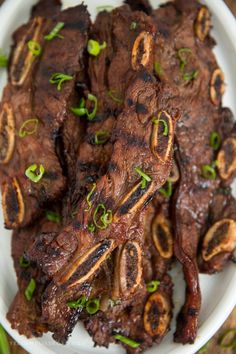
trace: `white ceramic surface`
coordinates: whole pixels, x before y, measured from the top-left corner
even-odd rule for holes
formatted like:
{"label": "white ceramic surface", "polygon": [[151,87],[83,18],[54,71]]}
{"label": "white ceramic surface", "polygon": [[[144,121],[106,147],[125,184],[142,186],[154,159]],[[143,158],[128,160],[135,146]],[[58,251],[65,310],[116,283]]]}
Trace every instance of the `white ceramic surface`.
{"label": "white ceramic surface", "polygon": [[[53,342],[49,333],[40,339],[34,339],[28,340],[11,329],[9,324],[5,317],[8,308],[16,292],[16,279],[10,254],[10,232],[5,230],[3,226],[3,218],[0,211],[0,321],[15,340],[31,354],[50,354],[54,353],[63,354],[91,354],[100,353],[119,354],[125,351],[118,346],[112,344],[109,349],[101,348],[93,348],[93,344],[88,335],[82,327],[77,326],[66,347]],[[194,345],[183,346],[172,342],[172,336],[175,325],[175,319],[173,319],[172,331],[167,336],[158,348],[158,354],[191,354],[197,351],[217,330],[228,316],[236,303],[236,272],[235,266],[231,265],[223,273],[213,276],[200,275],[203,302],[200,317],[200,327],[198,336]],[[227,90],[224,99],[224,104],[230,107],[236,117],[236,70],[235,66],[236,50],[236,21],[222,0],[204,0],[213,12],[214,36],[217,40],[218,45],[215,50],[219,63],[222,67],[226,76]],[[0,8],[0,21],[1,25],[0,38],[0,47],[9,53],[10,40],[12,31],[28,18],[30,7],[37,1],[33,0],[7,0]],[[175,291],[174,300],[177,312],[184,299],[184,284],[180,268],[176,267],[174,271]],[[85,2],[88,6],[91,13],[95,16],[97,5],[121,5],[122,0],[86,0]],[[76,5],[81,1],[75,0],[63,0],[64,7]],[[6,79],[5,71],[0,71],[0,89],[1,91]],[[152,0],[152,5],[156,7],[164,1]],[[157,348],[155,347],[145,353],[152,354],[157,353]]]}

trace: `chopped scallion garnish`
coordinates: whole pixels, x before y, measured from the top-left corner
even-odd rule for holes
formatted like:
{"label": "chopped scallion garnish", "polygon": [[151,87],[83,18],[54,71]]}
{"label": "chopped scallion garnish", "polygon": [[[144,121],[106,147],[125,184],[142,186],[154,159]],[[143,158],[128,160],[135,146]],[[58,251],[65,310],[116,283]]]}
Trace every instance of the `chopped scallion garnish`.
{"label": "chopped scallion garnish", "polygon": [[96,96],[93,95],[89,93],[88,96],[88,100],[89,100],[94,103],[94,107],[92,111],[93,112],[89,112],[87,108],[85,106],[85,100],[81,100],[79,106],[80,107],[75,107],[70,109],[72,113],[73,113],[78,116],[82,116],[86,115],[88,120],[92,120],[95,118],[97,111],[98,106],[98,102]]}
{"label": "chopped scallion garnish", "polygon": [[67,302],[67,305],[68,307],[76,309],[79,308],[83,309],[85,307],[87,300],[86,296],[82,295],[79,299],[75,301],[71,301]]}
{"label": "chopped scallion garnish", "polygon": [[57,84],[57,90],[60,91],[61,91],[62,85],[64,82],[73,80],[73,76],[68,75],[61,73],[54,73],[51,77],[49,81],[52,84]]}
{"label": "chopped scallion garnish", "polygon": [[37,118],[33,118],[25,121],[21,126],[19,130],[19,137],[24,138],[25,136],[34,134],[37,130],[39,121]]}
{"label": "chopped scallion garnish", "polygon": [[135,167],[135,171],[142,177],[141,186],[142,189],[145,189],[147,185],[148,182],[151,182],[151,178],[138,167]]}
{"label": "chopped scallion garnish", "polygon": [[225,331],[221,337],[220,336],[219,344],[222,349],[226,349],[230,348],[232,349],[236,348],[236,328],[232,328]]}
{"label": "chopped scallion garnish", "polygon": [[134,349],[139,347],[140,345],[141,344],[131,339],[120,334],[116,334],[115,333],[114,338],[117,340],[127,345],[132,348],[134,348]]}
{"label": "chopped scallion garnish", "polygon": [[168,136],[169,131],[168,124],[165,120],[156,118],[155,116],[152,120],[153,123],[156,124],[162,123],[163,125],[163,136]]}
{"label": "chopped scallion garnish", "polygon": [[38,41],[31,40],[29,42],[28,40],[27,46],[28,44],[28,49],[29,49],[33,56],[40,56],[42,52],[42,48],[40,44],[40,43],[36,42]]}
{"label": "chopped scallion garnish", "polygon": [[24,258],[26,257],[22,256],[19,258],[19,264],[21,268],[28,268],[30,266],[30,262],[26,259]]}
{"label": "chopped scallion garnish", "polygon": [[183,76],[182,76],[184,81],[188,82],[194,79],[198,76],[199,73],[198,70],[194,70],[190,73],[185,72],[185,68],[187,64],[187,55],[192,53],[192,50],[189,48],[180,48],[177,53],[179,61],[180,61],[180,71],[181,71]]}
{"label": "chopped scallion garnish", "polygon": [[1,324],[0,327],[0,353],[3,354],[11,354],[10,349],[9,343],[7,338],[7,334],[6,334],[5,330]]}
{"label": "chopped scallion garnish", "polygon": [[96,183],[93,183],[92,189],[91,189],[86,198],[87,203],[88,205],[88,209],[84,210],[86,211],[89,211],[91,209],[92,205],[91,201],[90,200],[91,197],[96,188]]}
{"label": "chopped scallion garnish", "polygon": [[146,288],[148,292],[152,293],[156,291],[157,290],[160,283],[160,281],[156,280],[154,280],[152,281],[147,284],[146,283]]}
{"label": "chopped scallion garnish", "polygon": [[25,290],[25,296],[28,301],[30,301],[32,298],[36,288],[36,281],[32,278],[29,283],[26,289]]}
{"label": "chopped scallion garnish", "polygon": [[44,166],[40,164],[39,166],[39,170],[38,171],[38,166],[37,164],[33,164],[26,169],[25,173],[26,177],[28,177],[32,182],[37,183],[40,181],[43,176],[45,172]]}
{"label": "chopped scallion garnish", "polygon": [[60,32],[60,31],[64,26],[65,25],[64,22],[58,22],[56,25],[48,35],[44,36],[44,39],[48,41],[52,41],[51,40],[57,37],[58,38],[63,39],[64,37],[58,33]]}
{"label": "chopped scallion garnish", "polygon": [[138,23],[134,21],[132,23],[131,21],[130,30],[136,30],[138,27]]}
{"label": "chopped scallion garnish", "polygon": [[163,195],[168,198],[171,197],[173,190],[172,182],[168,179],[164,187],[159,189],[159,192]]}
{"label": "chopped scallion garnish", "polygon": [[6,55],[4,55],[0,50],[0,68],[6,68],[8,64],[8,59]]}
{"label": "chopped scallion garnish", "polygon": [[46,211],[46,216],[47,220],[58,223],[62,222],[61,221],[61,217],[58,213],[51,211]]}
{"label": "chopped scallion garnish", "polygon": [[91,223],[91,225],[90,223],[87,227],[90,232],[94,232],[95,230],[95,225]]}
{"label": "chopped scallion garnish", "polygon": [[112,214],[112,210],[109,209],[107,210],[104,204],[100,203],[96,208],[94,212],[93,217],[94,224],[97,228],[101,229],[105,229],[109,226],[108,225],[112,223],[113,216]]}
{"label": "chopped scallion garnish", "polygon": [[210,146],[214,149],[212,150],[216,151],[220,148],[221,142],[221,140],[220,135],[216,132],[212,132],[210,136]]}
{"label": "chopped scallion garnish", "polygon": [[216,168],[215,170],[216,165],[214,164],[212,165],[206,165],[202,166],[202,176],[206,179],[211,180],[215,180],[216,178]]}
{"label": "chopped scallion garnish", "polygon": [[123,103],[123,99],[122,99],[120,94],[116,91],[115,90],[112,90],[108,91],[108,96],[115,102],[119,104],[122,104]]}
{"label": "chopped scallion garnish", "polygon": [[105,144],[108,140],[110,136],[109,132],[101,130],[101,131],[96,132],[95,135],[94,142],[96,145],[100,145]]}
{"label": "chopped scallion garnish", "polygon": [[184,73],[183,76],[183,80],[187,82],[188,82],[194,79],[198,76],[199,73],[198,70],[194,70],[194,71],[191,72],[193,73]]}
{"label": "chopped scallion garnish", "polygon": [[187,64],[187,58],[186,60],[187,55],[185,54],[191,54],[192,52],[193,51],[189,48],[180,48],[177,53],[180,63],[180,70],[183,72],[185,68],[185,67]]}
{"label": "chopped scallion garnish", "polygon": [[91,314],[89,315],[93,315],[95,314],[99,311],[100,307],[100,300],[98,299],[90,299],[92,300],[88,300],[88,302],[86,304],[86,309],[87,313]]}
{"label": "chopped scallion garnish", "polygon": [[163,71],[161,66],[160,62],[155,61],[154,64],[154,69],[156,73],[159,77],[161,76]]}
{"label": "chopped scallion garnish", "polygon": [[106,48],[107,46],[106,42],[104,40],[103,44],[99,44],[99,42],[95,40],[91,39],[88,42],[87,46],[87,50],[90,55],[94,56],[98,56],[102,50]]}

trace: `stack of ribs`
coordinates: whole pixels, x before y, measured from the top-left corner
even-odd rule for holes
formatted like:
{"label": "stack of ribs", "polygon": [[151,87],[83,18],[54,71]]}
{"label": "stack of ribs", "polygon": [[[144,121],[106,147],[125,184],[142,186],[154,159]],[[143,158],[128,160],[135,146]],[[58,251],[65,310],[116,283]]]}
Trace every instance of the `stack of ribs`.
{"label": "stack of ribs", "polygon": [[0,177],[5,228],[12,229],[12,255],[18,283],[18,291],[6,316],[15,330],[29,338],[51,332],[56,341],[65,344],[78,321],[82,322],[96,345],[108,347],[110,343],[122,344],[128,353],[136,354],[160,342],[170,329],[173,315],[173,283],[169,273],[176,260],[181,264],[186,283],[186,293],[183,305],[178,315],[174,341],[185,344],[195,342],[201,305],[200,272],[211,274],[223,270],[230,261],[234,261],[233,253],[236,247],[236,203],[230,187],[236,171],[236,129],[230,109],[222,107],[222,98],[225,88],[224,77],[212,51],[216,41],[210,36],[211,18],[208,8],[195,1],[175,0],[154,10],[146,0],[126,0],[124,5],[111,11],[101,10],[93,24],[85,4],[61,11],[60,0],[41,0],[33,7],[29,22],[15,31],[8,67],[8,82],[4,90],[0,110]]}

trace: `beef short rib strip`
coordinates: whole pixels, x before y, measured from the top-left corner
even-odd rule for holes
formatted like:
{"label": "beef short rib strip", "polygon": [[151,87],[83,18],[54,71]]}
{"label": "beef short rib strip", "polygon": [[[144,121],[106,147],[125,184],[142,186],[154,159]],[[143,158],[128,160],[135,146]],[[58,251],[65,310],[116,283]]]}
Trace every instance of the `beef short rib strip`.
{"label": "beef short rib strip", "polygon": [[[58,232],[61,227],[60,223],[48,221],[45,217],[39,220],[32,226],[13,232],[12,239],[12,255],[17,276],[18,286],[19,289],[14,299],[8,312],[7,317],[10,322],[13,329],[17,329],[19,333],[29,338],[33,336],[40,336],[47,331],[47,324],[41,322],[41,308],[40,304],[41,300],[41,294],[46,285],[46,279],[40,271],[36,268],[34,264],[30,264],[24,256],[28,248],[35,240],[39,233],[54,232]],[[30,301],[25,298],[25,291],[32,277],[36,282],[36,289],[32,299]]]}
{"label": "beef short rib strip", "polygon": [[[136,38],[143,29],[148,30],[148,26],[151,32],[153,26],[151,20],[147,18],[144,14],[130,12],[127,6],[115,10],[112,14],[112,22],[110,16],[105,12],[99,15],[94,27],[91,37],[102,43],[105,39],[107,43],[107,48],[95,59],[90,59],[90,70],[92,93],[96,95],[99,103],[97,114],[97,119],[89,125],[87,133],[88,140],[85,137],[85,142],[81,147],[79,153],[79,160],[82,155],[82,164],[80,159],[78,166],[84,166],[86,161],[91,161],[94,165],[94,159],[101,165],[106,166],[112,149],[112,143],[106,144],[106,148],[100,148],[91,144],[91,136],[100,129],[105,129],[111,134],[115,121],[116,110],[123,106],[118,102],[114,101],[108,96],[109,88],[115,89],[115,94],[122,92],[128,84],[126,74],[131,66],[130,59],[127,55],[127,47],[131,53],[133,44]],[[54,311],[57,315],[52,318],[50,314],[53,312],[48,304],[51,301],[47,297],[47,309],[44,313],[46,318],[52,325],[51,331],[54,331],[54,338],[61,341],[66,338],[73,328],[77,318],[67,306],[62,311],[62,307],[66,305],[65,297],[70,298],[70,294],[52,294],[49,295],[50,298],[57,297],[58,308]],[[83,172],[78,170],[78,181],[76,193],[81,189],[81,185],[88,187],[88,171]],[[135,31],[130,29],[131,21],[137,19],[140,23],[139,30]],[[127,35],[120,31],[121,28],[126,28]],[[114,33],[112,44],[110,39],[111,35],[110,32]],[[106,69],[108,74],[100,75]],[[99,79],[96,74],[100,68]],[[107,60],[109,56],[110,63],[108,66]],[[123,58],[122,67],[120,61],[122,56]],[[114,26],[110,29],[111,21]],[[105,81],[108,76],[108,83]],[[98,177],[100,173],[96,171]],[[93,182],[97,179],[93,177]],[[57,324],[60,332],[58,333]],[[104,84],[102,79],[104,75]],[[112,118],[111,114],[115,115]]]}
{"label": "beef short rib strip", "polygon": [[[198,271],[196,258],[201,228],[206,222],[210,203],[214,190],[219,184],[219,179],[207,180],[202,177],[202,167],[214,163],[214,152],[209,143],[211,133],[217,130],[223,116],[220,104],[220,99],[216,101],[210,89],[215,72],[219,69],[211,50],[214,41],[209,37],[209,17],[207,12],[205,28],[206,32],[203,37],[198,24],[199,14],[208,10],[195,2],[176,1],[172,4],[167,4],[154,13],[163,39],[157,42],[156,58],[155,58],[158,75],[163,81],[170,81],[179,87],[179,96],[182,102],[183,118],[179,123],[176,130],[177,156],[181,176],[179,185],[175,193],[173,207],[173,215],[176,235],[175,252],[177,258],[182,263],[187,284],[186,295],[186,302],[179,315],[175,340],[182,343],[193,342],[196,336],[198,323],[198,316],[201,302],[201,298],[198,279]],[[183,58],[182,53],[189,53],[188,57]],[[219,92],[219,98],[223,92]]]}
{"label": "beef short rib strip", "polygon": [[230,188],[219,188],[215,193],[214,197],[211,204],[208,219],[203,231],[202,232],[202,241],[199,248],[199,252],[198,263],[200,272],[211,274],[217,272],[222,271],[229,262],[229,261],[234,260],[234,252],[236,248],[236,214],[235,210],[236,203],[235,199],[231,194]]}
{"label": "beef short rib strip", "polygon": [[[129,86],[130,79],[127,74],[131,67],[130,54],[135,39],[142,30],[151,31],[153,26],[152,20],[144,14],[131,12],[128,6],[122,6],[109,13],[105,11],[99,13],[90,33],[90,38],[100,43],[106,43],[106,46],[96,58],[90,55],[89,60],[88,72],[90,81],[90,92],[97,98],[98,106],[95,118],[88,122],[87,133],[83,143],[80,147],[78,154],[77,167],[77,181],[72,198],[71,203],[75,205],[75,209],[79,207],[79,200],[84,194],[88,194],[97,179],[106,172],[112,151],[111,134],[116,123],[116,119],[122,109],[125,89]],[[80,94],[86,99],[89,93],[87,88],[83,88],[83,83],[79,82]],[[106,138],[104,143],[96,142],[99,133],[106,133]],[[131,29],[131,23],[137,20],[140,24],[136,30]],[[89,99],[86,103],[89,104]],[[73,214],[76,214],[74,209]]]}
{"label": "beef short rib strip", "polygon": [[[86,213],[87,204],[86,200],[81,203],[81,212],[78,216],[76,221],[69,227],[65,229],[65,233],[70,235],[72,241],[74,237],[83,236],[84,243],[88,238],[90,246],[96,244],[96,240],[104,240],[108,237],[116,238],[110,230],[119,227],[118,231],[125,229],[122,224],[127,218],[128,226],[136,212],[141,209],[153,194],[165,181],[164,172],[169,172],[171,164],[171,145],[176,111],[169,107],[172,115],[163,114],[162,118],[166,119],[169,125],[169,135],[165,140],[159,131],[158,142],[162,143],[166,140],[166,145],[158,155],[154,149],[150,154],[150,138],[152,144],[155,140],[156,126],[150,123],[149,118],[154,116],[153,110],[157,110],[155,82],[151,76],[142,71],[127,92],[125,109],[123,114],[120,114],[114,135],[114,147],[111,161],[108,168],[108,173],[100,179],[91,201],[93,205],[92,210]],[[105,230],[100,232],[91,239],[90,234],[87,230],[87,226],[93,219],[93,215],[96,208],[95,205],[101,203],[105,205],[108,210],[112,207],[113,211],[113,221],[109,227]],[[134,156],[137,147],[133,144],[129,144],[129,149],[124,147],[123,141],[128,139],[131,131],[136,131],[130,128],[133,124],[136,128],[137,136],[133,136],[131,140],[139,140],[146,155],[145,165],[144,169],[149,173],[151,180],[145,189],[140,187],[140,181],[134,185],[135,181],[139,180],[135,170],[136,164],[142,166],[143,162],[143,156]],[[137,100],[148,101],[149,106],[145,105],[146,110],[145,114],[136,114]],[[125,235],[127,228],[121,233],[122,237],[119,242],[115,242],[117,245],[126,239]],[[143,84],[145,79],[146,92],[140,88]],[[120,156],[126,156],[126,160],[120,161]],[[130,114],[130,120],[126,119],[126,114]],[[127,179],[124,189],[123,178]],[[156,159],[160,167],[153,163]],[[145,131],[140,128],[146,124]],[[65,267],[63,272],[67,273]],[[61,278],[66,279],[66,275]],[[132,106],[129,105],[132,100]],[[61,267],[65,264],[65,259],[64,262]],[[130,155],[127,155],[129,150]]]}
{"label": "beef short rib strip", "polygon": [[[84,323],[86,328],[93,339],[96,345],[108,347],[109,343],[115,342],[115,334],[120,334],[140,344],[135,350],[124,344],[123,344],[129,354],[139,353],[147,348],[152,346],[154,342],[159,344],[169,329],[172,316],[172,284],[170,278],[166,274],[171,262],[173,255],[173,238],[169,220],[168,204],[160,195],[154,203],[150,203],[139,219],[139,229],[145,242],[142,246],[143,261],[142,268],[142,277],[144,280],[144,286],[139,288],[132,297],[125,299],[119,291],[119,274],[117,274],[117,266],[120,262],[115,262],[113,269],[114,273],[110,275],[114,278],[113,287],[106,286],[107,292],[102,294],[100,311],[95,315],[82,317]],[[153,281],[159,280],[160,284],[157,289],[152,294],[148,293],[146,285]],[[100,292],[92,296],[99,298]],[[104,278],[101,278],[101,283],[104,287]],[[161,249],[160,245],[166,245]],[[122,252],[118,249],[118,255]],[[165,255],[162,250],[166,251]]]}
{"label": "beef short rib strip", "polygon": [[[15,35],[15,48],[10,65],[10,82],[4,92],[1,117],[2,125],[3,142],[7,147],[2,154],[2,181],[3,207],[6,227],[11,228],[25,225],[30,222],[38,213],[43,204],[58,197],[65,187],[65,181],[60,163],[55,152],[55,137],[62,126],[65,119],[76,119],[67,112],[74,99],[74,88],[75,76],[83,71],[84,67],[83,60],[84,50],[87,43],[87,32],[90,24],[89,17],[85,7],[81,5],[77,8],[64,11],[53,20],[45,20],[41,18],[34,18],[29,25],[23,26]],[[55,38],[51,41],[44,41],[44,35],[48,34],[59,21],[64,22],[66,26],[60,31],[64,37],[64,44],[62,47],[60,38]],[[56,86],[49,82],[50,78],[56,71],[65,74],[70,74],[73,79],[63,84],[62,90],[58,91]],[[31,166],[38,168],[32,173],[37,175],[41,164],[44,169],[44,174],[37,184],[25,176],[25,170]],[[40,62],[38,57],[32,60],[33,54],[28,50],[27,43],[32,39],[40,43],[42,50]],[[27,120],[34,119],[33,134],[22,137],[18,135]],[[63,53],[71,53],[62,60]],[[6,134],[3,128],[8,126]],[[12,133],[15,129],[17,134]]]}
{"label": "beef short rib strip", "polygon": [[[64,233],[51,243],[45,245],[46,252],[57,252],[59,261],[55,268],[55,264],[40,264],[46,272],[51,274],[56,271],[54,278],[54,283],[65,292],[65,288],[69,291],[74,288],[74,295],[80,285],[95,274],[104,261],[104,255],[108,256],[115,247],[117,245],[126,239],[125,234],[129,235],[130,224],[132,225],[131,217],[137,213],[137,209],[141,207],[140,199],[138,205],[134,210],[132,203],[129,212],[129,218],[128,222],[124,216],[121,224],[121,217],[115,225],[114,221],[110,226],[110,238],[106,239],[106,229],[97,236],[94,233],[92,238],[86,228],[89,222],[89,213],[92,216],[91,212],[84,212],[87,208],[87,203],[85,200],[81,205],[81,215],[78,215],[77,220],[69,227],[65,229]],[[151,111],[156,109],[156,84],[152,77],[145,72],[138,73],[137,78],[127,92],[124,113],[118,117],[116,132],[122,129],[128,131],[140,131],[139,140],[144,133],[146,141],[141,144],[144,150],[149,152],[150,136],[153,127],[147,125],[145,130],[138,130],[138,126],[143,126],[145,121],[145,117],[150,119],[149,123],[151,122],[151,118],[155,113]],[[119,133],[119,139],[115,140],[112,158],[108,169],[110,172],[99,180],[94,196],[91,200],[93,206],[101,202],[108,208],[112,206],[105,202],[105,197],[101,198],[102,192],[106,190],[106,199],[107,201],[109,191],[112,191],[111,184],[116,174],[116,181],[115,192],[118,196],[118,185],[122,190],[123,184],[123,178],[127,181],[127,168],[130,167],[129,173],[131,184],[126,183],[126,189],[135,188],[130,194],[136,192],[140,186],[140,182],[133,187],[132,186],[137,178],[133,172],[134,166],[131,165],[136,163],[141,165],[141,161],[134,160],[132,150],[133,154],[137,146],[129,145],[130,150],[128,154],[127,146],[123,144],[122,138]],[[157,182],[159,186],[165,182],[162,176],[162,170],[170,160],[171,150],[169,149],[173,133],[172,126],[174,119],[169,119],[169,131],[168,146],[160,157],[160,160],[164,155],[165,161],[160,163],[160,168],[156,171],[158,158],[150,156],[150,152],[145,157],[146,163],[150,163],[152,171],[148,168],[149,173],[155,186],[151,192],[151,185],[148,186],[148,191],[151,195],[156,187],[156,180],[160,180],[163,182]],[[147,96],[149,105],[146,113],[141,115],[136,113],[137,96],[144,103]],[[70,253],[62,249],[63,245],[63,239],[74,245],[73,250],[78,252],[74,254],[74,260],[69,260],[71,257],[71,246]],[[111,226],[116,229],[117,234],[119,224],[124,225],[120,234],[123,238],[119,240],[111,238],[115,236],[115,232],[111,230]],[[86,269],[84,266],[84,261],[87,257],[91,265],[92,269]],[[86,272],[80,276],[76,275],[75,283],[71,275],[76,272]],[[120,202],[118,199],[118,204],[117,213],[114,213],[114,217],[123,210],[120,206]],[[43,303],[43,308],[48,309],[46,296]],[[116,160],[120,156],[126,156],[126,160]],[[127,192],[123,192],[119,199],[122,200]],[[145,199],[151,197],[146,195],[142,198],[145,205]],[[48,287],[56,289],[53,283]],[[79,257],[80,250],[83,250],[83,254]],[[107,186],[107,178],[109,177],[110,182]],[[63,271],[57,272],[61,267],[63,267]],[[68,267],[69,263],[72,267],[70,271]],[[82,268],[78,265],[82,262],[83,264]],[[127,121],[127,113],[130,117]],[[37,250],[37,243],[34,248]],[[118,170],[121,174],[119,178]],[[37,256],[35,251],[33,256]],[[132,100],[132,106],[129,105]],[[148,155],[150,160],[146,159]],[[170,165],[168,165],[168,170],[170,169]],[[66,261],[69,262],[67,267]],[[126,210],[129,204],[127,203]],[[146,89],[144,91],[144,84]],[[123,150],[125,146],[125,153]],[[93,259],[96,261],[95,265]],[[47,297],[49,297],[46,290]],[[122,136],[125,136],[123,132]],[[74,261],[76,262],[73,266]]]}

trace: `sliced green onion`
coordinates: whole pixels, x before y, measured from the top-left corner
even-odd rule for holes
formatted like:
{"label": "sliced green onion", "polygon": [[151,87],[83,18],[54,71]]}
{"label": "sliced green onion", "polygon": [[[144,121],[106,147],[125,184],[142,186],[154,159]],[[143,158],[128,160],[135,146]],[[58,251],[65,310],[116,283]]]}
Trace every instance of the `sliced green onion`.
{"label": "sliced green onion", "polygon": [[130,30],[136,30],[138,27],[138,23],[134,21],[132,23],[131,21]]}
{"label": "sliced green onion", "polygon": [[87,119],[89,120],[93,120],[96,116],[98,106],[98,102],[96,96],[93,95],[89,93],[88,96],[88,100],[91,100],[89,101],[94,102],[94,107],[92,112],[90,114],[87,108],[85,106],[85,101],[83,100],[81,100],[78,109],[77,107],[73,108],[74,107],[70,108],[71,112],[78,116],[82,116],[87,115]]}
{"label": "sliced green onion", "polygon": [[8,64],[8,60],[7,56],[2,53],[1,52],[0,50],[0,68],[6,68]]}
{"label": "sliced green onion", "polygon": [[99,311],[100,307],[100,300],[98,299],[90,299],[92,300],[88,300],[88,302],[86,304],[86,310],[90,315],[94,315],[95,314]]}
{"label": "sliced green onion", "polygon": [[19,264],[21,268],[28,268],[30,266],[30,262],[26,259],[24,258],[26,257],[22,256],[19,258]]}
{"label": "sliced green onion", "polygon": [[[104,204],[98,204],[98,205],[95,210],[93,216],[94,225],[98,228],[101,229],[105,229],[109,226],[108,225],[112,223],[113,215],[112,216],[112,211],[109,209],[107,210]],[[98,213],[99,214],[102,213],[99,217]],[[100,223],[100,224],[98,223],[99,221]],[[98,218],[97,216],[98,214]]]}
{"label": "sliced green onion", "polygon": [[37,118],[32,118],[34,119],[29,119],[24,122],[21,126],[19,130],[19,137],[24,138],[25,136],[34,134],[37,130],[39,121]]}
{"label": "sliced green onion", "polygon": [[44,36],[44,39],[48,41],[52,41],[51,40],[57,37],[58,38],[63,39],[64,37],[58,33],[60,32],[60,31],[64,26],[65,25],[64,22],[58,22],[56,25],[48,35]]}
{"label": "sliced green onion", "polygon": [[189,48],[180,48],[177,53],[180,63],[180,70],[183,72],[187,63],[186,55],[185,54],[193,53],[191,52],[193,51]]}
{"label": "sliced green onion", "polygon": [[127,345],[132,348],[134,348],[134,349],[139,347],[140,345],[141,344],[129,338],[119,334],[115,334],[114,337],[117,340]]}
{"label": "sliced green onion", "polygon": [[184,72],[185,68],[186,64],[187,66],[187,61],[186,54],[191,54],[192,52],[193,51],[189,48],[180,48],[177,53],[180,63],[180,69],[183,74],[183,80],[187,82],[188,82],[194,79],[198,76],[199,72],[198,70],[194,70],[190,73],[186,73]]}
{"label": "sliced green onion", "polygon": [[142,189],[146,188],[148,182],[151,182],[151,178],[146,174],[138,167],[135,167],[135,171],[142,177],[141,186]]}
{"label": "sliced green onion", "polygon": [[99,42],[95,40],[91,39],[88,42],[87,46],[87,50],[90,55],[94,56],[98,56],[102,50],[106,48],[107,46],[106,42],[104,40],[103,44],[99,44]]}
{"label": "sliced green onion", "polygon": [[154,64],[154,69],[157,75],[160,76],[162,75],[163,71],[161,67],[161,66],[160,62],[155,61]]}
{"label": "sliced green onion", "polygon": [[32,298],[36,288],[36,281],[32,278],[29,283],[26,289],[25,290],[25,296],[28,301],[30,301]]}
{"label": "sliced green onion", "polygon": [[220,135],[216,132],[212,132],[210,136],[210,146],[214,149],[212,150],[216,151],[220,148],[221,142],[221,140]]}
{"label": "sliced green onion", "polygon": [[0,325],[0,353],[3,354],[11,354],[10,349],[9,343],[7,337],[7,335],[2,325]]}
{"label": "sliced green onion", "polygon": [[86,115],[88,111],[87,110],[86,108],[79,108],[74,107],[70,108],[71,112],[78,116],[82,116]]}
{"label": "sliced green onion", "polygon": [[42,52],[42,48],[40,44],[40,43],[36,42],[38,41],[31,40],[29,42],[28,40],[27,46],[28,44],[28,48],[33,55],[34,56],[40,56]]}
{"label": "sliced green onion", "polygon": [[89,101],[94,102],[94,108],[92,112],[91,113],[87,113],[87,118],[90,120],[94,119],[96,115],[97,111],[97,108],[98,104],[96,96],[92,95],[93,94],[88,94],[88,100],[91,100]]}
{"label": "sliced green onion", "polygon": [[216,172],[215,167],[209,165],[206,165],[202,166],[202,176],[206,179],[211,180],[215,180],[216,178]]}
{"label": "sliced green onion", "polygon": [[51,77],[49,81],[52,84],[57,84],[57,90],[61,92],[62,84],[67,81],[73,80],[73,76],[68,75],[61,73],[54,73]]}
{"label": "sliced green onion", "polygon": [[47,220],[58,223],[62,222],[61,221],[61,217],[58,213],[51,211],[46,211],[46,216]]}
{"label": "sliced green onion", "polygon": [[83,309],[85,307],[87,300],[86,296],[82,295],[79,299],[75,301],[71,301],[67,302],[67,306],[71,308],[75,308],[75,309],[79,308]]}
{"label": "sliced green onion", "polygon": [[118,92],[114,90],[110,90],[109,92],[108,90],[108,96],[115,102],[119,104],[122,104],[123,103],[123,99],[121,98],[120,97],[120,96]]}
{"label": "sliced green onion", "polygon": [[40,164],[39,167],[39,171],[37,171],[38,167],[38,165],[37,164],[33,164],[26,169],[25,173],[26,177],[28,177],[32,182],[37,183],[40,181],[43,176],[45,172],[44,166]]}
{"label": "sliced green onion", "polygon": [[171,197],[172,193],[173,193],[173,189],[172,182],[168,179],[164,187],[159,189],[159,192],[163,195],[168,198]]}
{"label": "sliced green onion", "polygon": [[194,70],[194,71],[191,72],[193,73],[184,73],[183,76],[183,80],[187,82],[188,82],[194,79],[198,76],[199,72],[198,70]]}
{"label": "sliced green onion", "polygon": [[112,11],[114,7],[110,5],[105,5],[103,6],[98,6],[96,7],[97,13],[104,11],[110,12]]}
{"label": "sliced green onion", "polygon": [[92,189],[91,190],[88,194],[86,198],[86,200],[88,205],[88,209],[84,210],[86,211],[89,211],[91,209],[92,205],[91,201],[90,200],[91,197],[96,188],[96,183],[93,183]]}
{"label": "sliced green onion", "polygon": [[163,134],[163,136],[168,136],[169,131],[168,124],[165,120],[156,118],[155,116],[152,120],[153,123],[156,124],[162,123],[164,127]]}
{"label": "sliced green onion", "polygon": [[96,132],[95,135],[94,141],[96,145],[100,145],[105,144],[108,140],[110,136],[109,132],[101,130],[101,131]]}
{"label": "sliced green onion", "polygon": [[219,343],[220,347],[224,349],[232,348],[232,349],[236,347],[236,328],[231,328],[233,329],[226,330],[220,338]]}
{"label": "sliced green onion", "polygon": [[147,284],[146,283],[146,288],[148,292],[152,293],[156,291],[157,290],[160,283],[160,281],[156,280],[156,281],[154,280],[150,282]]}
{"label": "sliced green onion", "polygon": [[91,225],[90,223],[87,227],[90,232],[94,232],[95,230],[95,225],[91,223]]}

